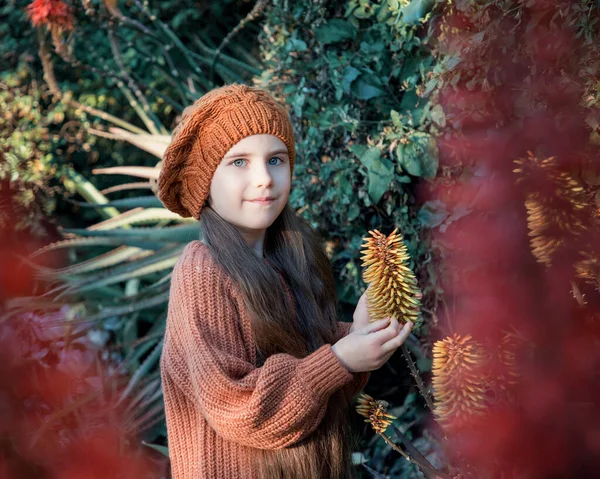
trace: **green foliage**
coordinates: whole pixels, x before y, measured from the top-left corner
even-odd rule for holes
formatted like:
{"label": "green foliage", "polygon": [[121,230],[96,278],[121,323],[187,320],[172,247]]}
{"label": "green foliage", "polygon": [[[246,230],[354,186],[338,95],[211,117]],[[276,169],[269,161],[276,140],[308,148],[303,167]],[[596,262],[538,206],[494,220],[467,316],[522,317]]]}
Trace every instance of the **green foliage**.
{"label": "green foliage", "polygon": [[[438,171],[438,155],[435,138],[444,122],[444,113],[439,106],[429,103],[425,96],[436,62],[429,49],[430,33],[428,20],[433,2],[420,2],[351,0],[331,6],[320,2],[295,3],[276,0],[268,11],[261,43],[261,55],[265,66],[260,82],[289,104],[294,124],[298,155],[290,200],[293,206],[317,228],[327,240],[336,276],[338,293],[343,304],[348,303],[348,317],[366,285],[362,282],[361,249],[362,239],[372,228],[388,234],[397,227],[404,236],[424,297],[425,308],[434,310],[441,291],[431,256],[427,232],[418,214],[414,188],[415,182],[432,180]],[[374,446],[364,450],[371,466],[383,472],[385,452]],[[414,477],[415,471],[402,460],[397,462],[392,470],[395,477]],[[398,388],[403,379],[394,373],[393,385],[381,380],[370,386],[386,391]],[[432,445],[415,431],[416,440],[423,451],[432,451]],[[422,414],[415,403],[405,411],[401,420]],[[416,343],[414,349],[420,365],[426,366],[428,361]],[[426,318],[423,337],[430,326]]]}
{"label": "green foliage", "polygon": [[[419,178],[430,179],[435,176],[438,164],[434,136],[444,114],[437,108],[433,108],[420,96],[435,64],[427,47],[429,33],[420,25],[427,20],[433,2],[384,1],[379,3],[351,0],[341,5],[324,5],[318,2],[289,3],[276,0],[268,11],[264,31],[260,38],[265,69],[260,82],[267,88],[276,89],[281,99],[289,104],[294,122],[298,153],[291,199],[292,204],[336,246],[332,258],[338,277],[340,300],[354,304],[364,288],[360,274],[360,240],[370,229],[377,228],[387,233],[397,226],[404,235],[418,272],[427,248],[420,236],[420,224],[416,219],[412,184]],[[419,271],[425,295],[438,290],[424,271]],[[435,295],[428,299],[435,304]]]}
{"label": "green foliage", "polygon": [[[44,74],[38,56],[38,36],[24,12],[30,0],[14,0],[0,7],[2,17],[0,55],[2,64],[3,108],[8,109],[10,126],[2,132],[2,149],[6,154],[0,170],[14,180],[23,213],[18,228],[28,228],[37,233],[40,219],[58,214],[80,226],[94,222],[97,215],[88,209],[76,215],[57,193],[63,193],[65,198],[75,193],[76,185],[64,172],[71,167],[87,178],[98,167],[133,164],[154,166],[156,160],[127,144],[99,138],[94,132],[106,130],[106,120],[98,116],[98,112],[119,118],[123,122],[117,126],[165,134],[185,107],[214,85],[208,80],[216,47],[252,6],[235,0],[207,4],[201,8],[191,1],[164,1],[145,8],[143,2],[118,3],[122,18],[114,18],[103,2],[71,2],[76,21],[75,31],[52,40],[45,26],[39,31],[48,44],[51,75]],[[214,66],[215,82],[246,81],[259,72],[255,55],[239,45],[253,45],[257,27],[250,24],[238,33],[222,52]],[[63,94],[62,102],[45,85],[52,77]],[[114,177],[102,177],[97,181],[102,189],[117,185]],[[27,114],[19,112],[29,104]],[[28,184],[17,183],[17,177]]]}
{"label": "green foliage", "polygon": [[[35,234],[41,234],[40,221],[55,212],[57,187],[52,186],[63,173],[62,168],[53,161],[53,151],[62,151],[65,141],[56,134],[56,129],[65,123],[65,117],[76,117],[73,111],[63,104],[54,105],[49,102],[46,94],[35,84],[30,84],[27,68],[23,64],[19,70],[11,74],[5,72],[0,77],[0,109],[3,113],[0,117],[0,171],[0,181],[9,180],[12,189],[18,193],[12,198],[20,221],[13,226],[16,231],[29,229]],[[70,149],[76,149],[77,145],[72,145]]]}
{"label": "green foliage", "polygon": [[[33,264],[41,288],[53,297],[15,298],[7,304],[9,315],[31,310],[50,313],[64,303],[75,305],[79,315],[72,319],[83,334],[102,334],[115,350],[114,359],[120,362],[121,373],[130,374],[131,379],[120,400],[126,405],[127,427],[142,433],[147,441],[163,441],[166,436],[158,364],[165,322],[171,270],[186,243],[199,235],[198,225],[169,212],[151,195],[151,182],[157,180],[156,158],[133,146],[141,138],[151,138],[150,152],[156,149],[155,138],[167,133],[182,109],[215,85],[233,81],[247,82],[259,71],[252,51],[244,47],[255,43],[256,25],[248,24],[223,48],[216,62],[214,53],[228,33],[247,13],[251,5],[237,1],[215,2],[200,6],[192,2],[166,1],[147,7],[145,2],[117,3],[122,16],[116,20],[103,2],[72,3],[77,20],[74,33],[53,38],[44,27],[37,32],[26,19],[23,8],[0,7],[0,11],[15,21],[0,26],[7,39],[0,47],[6,68],[1,80],[0,103],[3,108],[2,141],[0,172],[21,192],[31,209],[49,199],[37,197],[35,203],[28,195],[37,188],[48,194],[80,195],[89,203],[61,219],[65,239],[42,249],[26,261]],[[148,166],[153,174],[144,176],[144,194],[117,176],[92,177],[93,167]],[[61,269],[42,266],[52,252],[66,249],[73,264]],[[61,204],[49,203],[42,216],[56,214]],[[40,63],[38,37],[48,53],[46,63]],[[42,218],[23,215],[27,227],[35,227]],[[132,143],[114,141],[148,131],[154,135],[136,135]],[[121,127],[119,135],[106,129],[111,123]],[[121,197],[113,202],[107,196],[119,190]],[[19,7],[24,7],[30,2],[21,0]],[[108,192],[98,189],[116,187]]]}
{"label": "green foliage", "polygon": [[[344,2],[269,2],[261,30],[251,22],[235,36],[212,66],[217,47],[252,6],[238,1],[196,3],[169,1],[156,3],[148,11],[142,2],[118,3],[124,16],[135,22],[112,19],[100,1],[88,12],[77,2],[78,28],[71,38],[62,38],[66,51],[53,44],[51,61],[56,81],[64,97],[54,103],[46,90],[26,86],[41,84],[41,67],[31,59],[39,47],[20,10],[0,6],[0,12],[12,20],[0,26],[7,40],[0,45],[3,61],[30,67],[3,75],[0,105],[5,111],[0,139],[6,163],[0,167],[0,174],[22,184],[22,205],[33,205],[32,192],[58,177],[65,190],[81,194],[88,202],[62,240],[38,253],[68,248],[74,264],[61,270],[38,267],[38,279],[61,284],[54,290],[62,300],[75,302],[90,332],[110,334],[111,342],[121,348],[122,367],[132,376],[124,394],[136,398],[130,413],[150,441],[165,435],[164,426],[154,424],[161,409],[157,359],[163,332],[171,269],[185,244],[198,235],[197,224],[170,216],[147,190],[140,193],[123,187],[123,178],[106,176],[92,178],[95,185],[122,187],[124,198],[110,200],[92,184],[91,167],[154,166],[156,159],[128,144],[89,135],[90,128],[107,133],[106,124],[114,123],[132,133],[151,132],[155,139],[168,133],[183,108],[218,83],[239,81],[264,85],[289,106],[294,124],[298,155],[290,203],[324,235],[335,271],[339,296],[350,313],[363,289],[360,258],[362,239],[371,228],[387,233],[398,227],[405,239],[424,295],[424,308],[434,312],[441,290],[433,256],[436,246],[428,240],[431,228],[443,230],[472,211],[468,203],[449,206],[439,199],[418,206],[414,186],[419,182],[461,181],[459,175],[476,172],[454,172],[439,163],[436,139],[450,127],[459,133],[464,121],[439,106],[438,97],[444,87],[465,83],[470,90],[492,88],[503,81],[502,73],[489,62],[488,39],[502,35],[506,52],[532,56],[531,44],[515,45],[513,32],[505,32],[490,11],[520,18],[528,2],[446,2],[427,0],[348,0]],[[560,3],[556,14],[576,30],[589,49],[579,80],[587,86],[582,106],[589,109],[590,142],[600,141],[598,62],[593,48],[598,28],[589,14],[593,1]],[[433,29],[451,9],[468,11],[477,26],[469,32],[470,59],[477,58],[476,64],[465,67],[463,43],[440,49],[450,29]],[[397,408],[403,424],[412,436],[425,417],[414,393],[409,393]],[[368,452],[371,466],[383,471],[388,467],[386,444],[375,444]],[[431,441],[422,436],[413,441],[436,466],[441,465]],[[417,341],[408,344],[423,373],[430,369],[430,361]],[[386,471],[396,477],[413,477],[417,473],[402,459]],[[13,302],[14,308],[53,308],[36,297]],[[394,385],[374,380],[370,388],[395,392],[400,378],[394,373]],[[470,103],[470,119],[481,117],[489,105]],[[524,93],[521,100],[524,116],[538,105]],[[125,138],[140,149],[152,135]],[[90,107],[112,116],[102,121]],[[150,420],[138,411],[153,408]],[[77,124],[79,134],[70,134],[69,125]],[[42,210],[49,215],[55,207],[50,203]],[[104,219],[88,230],[82,226]]]}

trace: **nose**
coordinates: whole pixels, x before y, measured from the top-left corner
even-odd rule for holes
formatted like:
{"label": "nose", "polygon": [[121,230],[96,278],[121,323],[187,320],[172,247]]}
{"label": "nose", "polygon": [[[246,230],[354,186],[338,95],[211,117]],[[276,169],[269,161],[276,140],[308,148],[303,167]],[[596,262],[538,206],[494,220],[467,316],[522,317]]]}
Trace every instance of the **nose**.
{"label": "nose", "polygon": [[260,187],[271,186],[273,181],[273,177],[269,168],[268,165],[263,162],[254,162],[252,170],[252,181],[256,187]]}

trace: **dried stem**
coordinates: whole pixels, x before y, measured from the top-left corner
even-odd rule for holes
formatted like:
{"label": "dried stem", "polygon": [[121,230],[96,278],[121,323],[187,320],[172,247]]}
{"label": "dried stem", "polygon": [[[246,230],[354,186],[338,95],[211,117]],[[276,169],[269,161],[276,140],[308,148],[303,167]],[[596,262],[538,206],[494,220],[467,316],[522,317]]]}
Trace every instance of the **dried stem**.
{"label": "dried stem", "polygon": [[249,22],[259,17],[265,9],[267,5],[267,0],[258,0],[250,12],[238,24],[235,28],[228,33],[216,50],[211,64],[209,77],[213,83],[215,65],[222,51],[236,34]]}
{"label": "dried stem", "polygon": [[150,132],[154,134],[167,134],[167,131],[160,121],[152,111],[147,100],[133,78],[129,75],[121,54],[120,49],[114,34],[112,28],[109,28],[107,33],[114,58],[121,71],[121,74],[127,82],[127,86],[134,94],[137,100],[133,97],[129,98],[130,103],[142,120]]}
{"label": "dried stem", "polygon": [[449,476],[437,470],[416,448],[408,438],[399,428],[392,424],[392,426],[396,434],[404,445],[408,453],[414,458],[414,462],[418,464],[425,474],[427,475],[427,473],[432,474],[436,477],[448,478]]}
{"label": "dried stem", "polygon": [[391,448],[400,454],[408,461],[420,468],[427,478],[433,478],[440,477],[444,479],[450,479],[450,477],[434,468],[412,445],[408,439],[406,439],[413,451],[416,451],[416,454],[409,454],[403,450],[389,438],[384,433],[380,432],[379,434]]}
{"label": "dried stem", "polygon": [[378,434],[381,436],[390,447],[400,454],[406,459],[409,461],[413,462],[410,456],[397,445],[383,433],[379,432]]}
{"label": "dried stem", "polygon": [[102,111],[83,104],[71,98],[70,95],[63,94],[56,80],[54,73],[54,69],[50,58],[50,54],[42,31],[38,29],[37,34],[38,35],[39,47],[38,53],[43,67],[44,74],[44,78],[49,88],[51,95],[75,108],[80,109],[92,115],[119,126],[134,133],[147,134],[146,131],[121,119]]}
{"label": "dried stem", "polygon": [[405,344],[404,343],[401,347],[404,356],[407,362],[412,375],[416,382],[417,386],[427,405],[432,412],[434,411],[433,403],[430,395],[425,386],[418,370]]}

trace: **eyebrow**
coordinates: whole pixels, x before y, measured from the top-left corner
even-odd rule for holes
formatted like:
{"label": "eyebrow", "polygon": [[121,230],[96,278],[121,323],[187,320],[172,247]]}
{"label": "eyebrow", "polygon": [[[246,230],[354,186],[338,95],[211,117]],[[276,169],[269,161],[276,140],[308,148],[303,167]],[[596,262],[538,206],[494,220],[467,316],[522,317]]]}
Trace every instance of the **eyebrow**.
{"label": "eyebrow", "polygon": [[[225,156],[224,159],[238,158],[241,157],[250,157],[253,155],[249,153],[234,153]],[[284,154],[289,156],[289,154],[287,150],[277,150],[272,152],[271,152],[267,155],[271,156],[277,154]]]}

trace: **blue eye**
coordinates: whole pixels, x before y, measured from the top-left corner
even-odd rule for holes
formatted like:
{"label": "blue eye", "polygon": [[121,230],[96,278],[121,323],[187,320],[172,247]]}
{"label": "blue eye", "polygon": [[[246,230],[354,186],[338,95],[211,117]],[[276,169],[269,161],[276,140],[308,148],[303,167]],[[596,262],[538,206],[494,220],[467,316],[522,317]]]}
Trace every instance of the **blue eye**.
{"label": "blue eye", "polygon": [[[243,159],[237,159],[231,162],[231,164],[235,166],[242,166],[244,165],[237,164],[235,163],[240,161],[244,162],[247,160]],[[281,158],[277,157],[273,157],[271,158],[270,158],[269,162],[274,159],[279,161],[281,164],[283,161]],[[279,163],[269,163],[274,166],[275,166],[279,164]]]}

